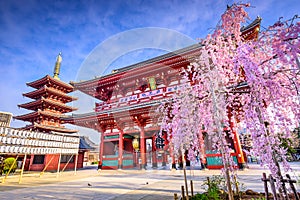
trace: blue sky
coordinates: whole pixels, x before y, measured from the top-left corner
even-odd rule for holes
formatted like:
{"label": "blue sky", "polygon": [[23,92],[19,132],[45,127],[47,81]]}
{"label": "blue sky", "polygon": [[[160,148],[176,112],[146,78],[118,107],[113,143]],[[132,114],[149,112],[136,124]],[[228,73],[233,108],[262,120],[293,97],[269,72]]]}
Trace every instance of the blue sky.
{"label": "blue sky", "polygon": [[[27,113],[25,109],[19,109],[17,105],[31,100],[23,97],[22,93],[33,90],[24,83],[38,79],[48,74],[52,75],[55,59],[58,53],[62,52],[63,58],[60,79],[66,82],[76,81],[81,67],[87,57],[97,46],[115,35],[129,30],[150,27],[155,27],[173,30],[195,40],[206,36],[218,22],[227,5],[234,1],[208,0],[189,1],[181,0],[156,0],[150,1],[134,0],[126,1],[116,0],[112,1],[102,0],[67,1],[49,0],[0,0],[0,93],[1,97],[0,104],[0,111],[10,112],[16,115]],[[252,7],[247,9],[251,18],[248,23],[258,15],[262,17],[262,27],[268,27],[281,17],[288,19],[299,13],[300,9],[299,0],[287,0],[283,1],[273,0],[265,0],[263,1],[249,1]],[[121,67],[163,53],[161,50],[155,51],[146,49],[130,53],[113,62],[115,68]],[[11,126],[16,127],[25,126],[23,122],[13,121]],[[98,136],[93,135],[92,139],[97,141]],[[90,78],[94,78],[95,74],[91,74]]]}

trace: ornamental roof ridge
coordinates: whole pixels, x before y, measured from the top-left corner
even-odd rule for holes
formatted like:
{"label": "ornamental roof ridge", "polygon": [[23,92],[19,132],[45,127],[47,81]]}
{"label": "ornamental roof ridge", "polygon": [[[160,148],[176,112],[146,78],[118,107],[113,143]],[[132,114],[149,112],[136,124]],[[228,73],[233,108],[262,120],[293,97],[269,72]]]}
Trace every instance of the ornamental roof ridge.
{"label": "ornamental roof ridge", "polygon": [[70,84],[76,87],[76,85],[89,84],[87,83],[97,82],[101,79],[106,78],[113,76],[115,76],[123,72],[146,65],[150,65],[149,64],[158,62],[165,59],[175,57],[173,56],[178,56],[182,54],[186,53],[190,51],[195,50],[203,46],[202,44],[198,43],[191,45],[184,48],[167,53],[141,62],[117,69],[115,73],[111,73],[103,76],[92,79],[86,81],[76,82],[71,81]]}
{"label": "ornamental roof ridge", "polygon": [[128,70],[139,67],[143,65],[145,65],[158,62],[159,61],[163,60],[167,58],[171,58],[178,55],[183,54],[192,50],[198,49],[199,48],[203,46],[202,44],[198,43],[191,45],[184,48],[179,49],[162,55],[160,56],[155,57],[147,60],[121,68],[117,69],[118,72],[128,71]]}

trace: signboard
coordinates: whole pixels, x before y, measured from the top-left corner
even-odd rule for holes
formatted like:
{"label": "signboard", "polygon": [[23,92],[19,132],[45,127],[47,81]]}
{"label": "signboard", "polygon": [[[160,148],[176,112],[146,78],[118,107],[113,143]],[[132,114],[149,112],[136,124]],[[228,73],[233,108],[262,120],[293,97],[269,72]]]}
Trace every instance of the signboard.
{"label": "signboard", "polygon": [[157,88],[156,81],[154,77],[149,77],[148,79],[149,85],[151,90],[156,90]]}
{"label": "signboard", "polygon": [[12,116],[12,114],[10,113],[4,112],[0,112],[0,126],[3,127],[9,127],[10,125],[11,120]]}

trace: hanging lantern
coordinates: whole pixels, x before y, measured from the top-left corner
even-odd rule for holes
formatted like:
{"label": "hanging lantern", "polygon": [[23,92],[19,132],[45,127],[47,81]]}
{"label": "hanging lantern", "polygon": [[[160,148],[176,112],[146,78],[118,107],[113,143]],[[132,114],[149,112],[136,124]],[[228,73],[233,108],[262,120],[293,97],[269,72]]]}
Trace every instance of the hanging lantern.
{"label": "hanging lantern", "polygon": [[139,149],[139,142],[137,138],[134,138],[132,141],[132,145],[135,150],[138,151]]}
{"label": "hanging lantern", "polygon": [[153,137],[154,143],[154,149],[157,151],[164,151],[168,150],[169,146],[168,145],[169,143],[167,139],[167,134],[164,132],[160,133],[162,134],[158,133],[155,133]]}

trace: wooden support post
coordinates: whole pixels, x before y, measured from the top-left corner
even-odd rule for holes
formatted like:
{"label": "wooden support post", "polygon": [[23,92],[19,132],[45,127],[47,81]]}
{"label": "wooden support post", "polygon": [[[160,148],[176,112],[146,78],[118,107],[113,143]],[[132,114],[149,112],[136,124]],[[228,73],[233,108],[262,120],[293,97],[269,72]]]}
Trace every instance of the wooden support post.
{"label": "wooden support post", "polygon": [[285,183],[286,180],[284,180],[280,172],[280,180],[281,188],[279,188],[279,195],[283,197],[281,198],[284,199],[289,200],[288,192],[286,188]]}
{"label": "wooden support post", "polygon": [[40,178],[42,176],[47,168],[54,158],[54,156],[53,154],[50,160],[46,165],[40,174]]}
{"label": "wooden support post", "polygon": [[62,173],[65,169],[73,157],[73,154],[69,159],[68,161],[63,168],[60,173]]}
{"label": "wooden support post", "polygon": [[99,153],[99,157],[98,170],[101,170],[103,166],[103,160],[104,144],[104,132],[106,131],[101,131],[100,134],[101,134],[100,137],[100,144]]}
{"label": "wooden support post", "polygon": [[194,181],[190,180],[191,190],[191,196],[193,197],[194,196],[193,189],[193,182]]}
{"label": "wooden support post", "polygon": [[153,168],[157,168],[158,164],[157,166],[157,155],[155,145],[155,137],[152,137],[152,166]]}
{"label": "wooden support post", "polygon": [[295,196],[295,199],[298,200],[299,200],[299,196],[295,187],[293,183],[297,183],[296,182],[295,180],[291,180],[291,178],[289,174],[286,174],[286,176],[288,179],[288,180],[290,187],[292,190]]}
{"label": "wooden support post", "polygon": [[123,131],[120,127],[119,129],[119,142],[118,157],[118,169],[122,169],[123,167],[123,154],[124,144]]}
{"label": "wooden support post", "polygon": [[211,178],[207,177],[207,182],[209,189],[210,187],[210,179]]}
{"label": "wooden support post", "polygon": [[177,193],[174,193],[174,200],[178,200],[178,198]]}
{"label": "wooden support post", "polygon": [[187,179],[186,174],[186,170],[185,165],[183,171],[184,169],[184,178],[185,182],[186,194],[186,199],[189,200],[188,191]]}
{"label": "wooden support post", "polygon": [[61,153],[59,153],[59,159],[57,169],[57,173],[56,178],[60,177],[59,176],[60,167],[61,157]]}
{"label": "wooden support post", "polygon": [[78,159],[78,153],[77,151],[75,158],[75,162],[74,171],[74,175],[78,174],[77,173],[77,169]]}
{"label": "wooden support post", "polygon": [[187,199],[185,197],[185,193],[184,186],[181,186],[181,190],[182,200],[183,200]]}
{"label": "wooden support post", "polygon": [[241,199],[240,196],[239,186],[236,178],[236,174],[234,177],[234,181],[236,189],[236,195],[238,195],[239,199]]}
{"label": "wooden support post", "polygon": [[269,198],[267,181],[268,181],[266,174],[267,173],[263,173],[263,177],[262,180],[264,183],[265,197],[266,200],[271,200]]}
{"label": "wooden support post", "polygon": [[22,165],[21,172],[19,178],[19,182],[18,183],[20,184],[22,180],[23,173],[26,160],[27,156],[27,154],[24,155],[26,156],[24,156]]}
{"label": "wooden support post", "polygon": [[270,184],[273,195],[274,196],[274,200],[278,200],[276,191],[275,182],[275,181],[271,175],[269,175]]}
{"label": "wooden support post", "polygon": [[141,164],[141,169],[146,169],[146,146],[145,131],[143,126],[140,126],[141,131],[140,136],[140,145],[141,159],[142,163]]}

